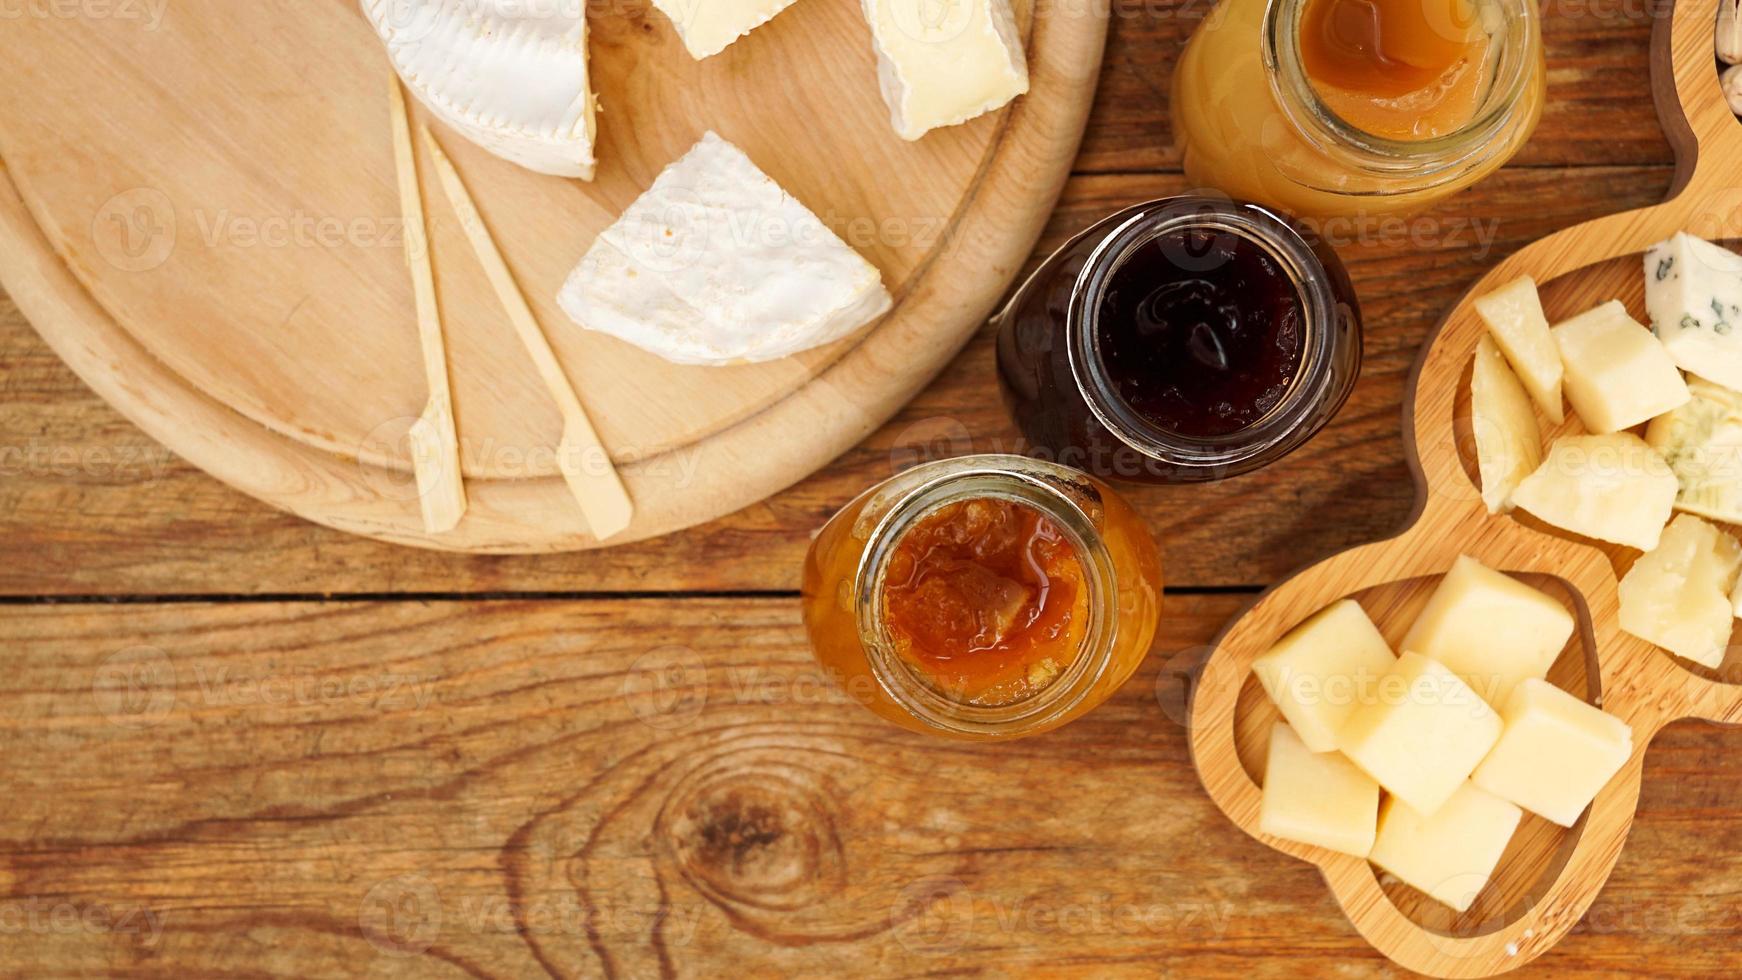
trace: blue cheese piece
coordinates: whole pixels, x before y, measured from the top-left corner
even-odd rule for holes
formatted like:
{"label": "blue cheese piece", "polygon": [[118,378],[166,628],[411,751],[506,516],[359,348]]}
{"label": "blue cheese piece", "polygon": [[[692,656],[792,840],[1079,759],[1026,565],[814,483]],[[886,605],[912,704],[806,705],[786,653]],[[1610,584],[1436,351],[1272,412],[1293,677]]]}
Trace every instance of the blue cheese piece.
{"label": "blue cheese piece", "polygon": [[667,168],[617,222],[601,234],[558,295],[561,307],[581,327],[615,336],[678,364],[708,365],[761,362],[785,357],[841,339],[887,313],[893,304],[877,270],[764,173],[738,148],[710,131],[682,158]]}
{"label": "blue cheese piece", "polygon": [[1742,389],[1742,256],[1683,232],[1651,248],[1645,253],[1646,303],[1652,326],[1677,365],[1686,371],[1733,389]]}

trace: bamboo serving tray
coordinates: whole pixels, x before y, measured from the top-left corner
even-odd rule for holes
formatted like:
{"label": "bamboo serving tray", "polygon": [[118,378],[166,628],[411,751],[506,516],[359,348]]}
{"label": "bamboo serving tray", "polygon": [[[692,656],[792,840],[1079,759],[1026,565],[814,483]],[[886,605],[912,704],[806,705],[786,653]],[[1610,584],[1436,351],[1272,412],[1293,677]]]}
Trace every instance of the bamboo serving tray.
{"label": "bamboo serving tray", "polygon": [[[52,348],[103,398],[178,455],[252,496],[333,528],[402,543],[470,552],[538,552],[598,547],[555,463],[564,422],[504,313],[419,148],[470,510],[451,533],[424,533],[406,434],[428,400],[410,279],[401,248],[386,53],[352,0],[178,0],[170,4],[107,4],[59,13],[37,3],[0,29],[0,280]],[[630,490],[636,518],[611,545],[675,531],[753,504],[810,474],[875,430],[939,371],[977,329],[1033,249],[1068,174],[1095,89],[1107,28],[1107,10],[1018,7],[1031,65],[1032,91],[1005,110],[908,144],[894,134],[879,90],[871,34],[854,0],[799,3],[718,56],[697,63],[650,3],[593,5],[590,48],[602,113],[599,179],[589,184],[526,172],[436,127]],[[897,305],[878,325],[829,347],[768,364],[715,368],[683,367],[567,321],[554,297],[594,238],[708,128],[732,141],[881,270]]]}
{"label": "bamboo serving tray", "polygon": [[[1355,928],[1380,951],[1403,967],[1441,977],[1486,977],[1517,968],[1546,952],[1577,924],[1608,880],[1629,834],[1639,799],[1644,757],[1653,737],[1668,724],[1688,718],[1742,724],[1742,685],[1742,657],[1734,646],[1720,671],[1687,664],[1619,630],[1618,580],[1640,553],[1571,537],[1526,516],[1489,516],[1476,486],[1468,388],[1475,346],[1485,330],[1470,301],[1523,274],[1537,279],[1551,323],[1617,297],[1644,320],[1642,252],[1681,229],[1715,241],[1742,239],[1742,129],[1720,92],[1712,45],[1718,0],[1678,0],[1672,18],[1659,22],[1654,39],[1653,76],[1659,111],[1680,163],[1668,202],[1591,222],[1548,237],[1512,255],[1477,283],[1447,318],[1419,361],[1406,411],[1406,440],[1420,494],[1413,524],[1397,538],[1353,549],[1293,576],[1264,595],[1223,633],[1195,685],[1191,710],[1191,747],[1202,782],[1215,803],[1241,828],[1277,850],[1316,864]],[[1478,904],[1461,916],[1381,874],[1366,861],[1259,833],[1260,767],[1276,712],[1251,674],[1251,662],[1309,615],[1344,597],[1359,599],[1395,648],[1442,575],[1465,553],[1563,598],[1582,624],[1549,679],[1626,721],[1634,731],[1634,755],[1574,828],[1564,830],[1529,813]],[[1545,442],[1582,431],[1572,413],[1560,428],[1543,421]]]}

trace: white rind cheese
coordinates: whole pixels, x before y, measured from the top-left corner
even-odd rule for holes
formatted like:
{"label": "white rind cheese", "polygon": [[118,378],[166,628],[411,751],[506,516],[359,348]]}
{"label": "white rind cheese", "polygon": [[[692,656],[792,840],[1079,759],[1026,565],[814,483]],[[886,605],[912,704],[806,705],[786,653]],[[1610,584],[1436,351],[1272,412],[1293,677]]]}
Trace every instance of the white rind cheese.
{"label": "white rind cheese", "polygon": [[713,56],[786,10],[797,0],[654,0],[654,5],[670,19],[691,56],[699,60]]}
{"label": "white rind cheese", "polygon": [[931,0],[861,0],[865,16],[872,29],[882,93],[892,113],[893,127],[904,140],[917,140],[933,129],[960,124],[1004,105],[1029,90],[1029,74],[1023,45],[1011,0],[955,0],[946,4]]}
{"label": "white rind cheese", "polygon": [[1645,252],[1646,305],[1654,330],[1678,366],[1691,373],[1734,389],[1742,389],[1742,256],[1683,232]]}
{"label": "white rind cheese", "polygon": [[721,365],[774,360],[838,340],[885,314],[893,304],[877,270],[764,173],[739,148],[710,132],[685,156],[667,168],[617,222],[603,232],[570,277],[558,299],[563,309],[579,326],[612,335],[680,364]]}
{"label": "white rind cheese", "polygon": [[516,0],[362,0],[362,10],[386,45],[391,61],[410,91],[436,116],[469,140],[500,157],[540,173],[591,180],[594,173],[595,102],[588,73],[585,3],[580,0],[551,0],[535,5]]}

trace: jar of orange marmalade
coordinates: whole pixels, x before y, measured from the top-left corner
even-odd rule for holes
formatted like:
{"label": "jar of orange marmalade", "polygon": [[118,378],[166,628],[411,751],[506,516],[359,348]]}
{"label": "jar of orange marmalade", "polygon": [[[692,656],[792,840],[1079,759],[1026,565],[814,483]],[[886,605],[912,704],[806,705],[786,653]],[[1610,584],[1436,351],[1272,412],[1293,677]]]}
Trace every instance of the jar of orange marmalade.
{"label": "jar of orange marmalade", "polygon": [[1172,92],[1174,131],[1187,177],[1207,187],[1313,219],[1391,215],[1423,209],[1495,171],[1519,150],[1536,127],[1544,103],[1545,69],[1539,14],[1533,0],[1225,0],[1198,28],[1181,58]]}
{"label": "jar of orange marmalade", "polygon": [[843,509],[819,533],[806,558],[803,586],[804,618],[816,657],[849,697],[896,724],[921,733],[982,740],[1013,738],[1055,729],[1099,706],[1130,677],[1147,653],[1157,628],[1162,587],[1158,549],[1137,514],[1111,488],[1084,474],[1052,463],[1015,456],[976,456],[923,464],[871,489]]}

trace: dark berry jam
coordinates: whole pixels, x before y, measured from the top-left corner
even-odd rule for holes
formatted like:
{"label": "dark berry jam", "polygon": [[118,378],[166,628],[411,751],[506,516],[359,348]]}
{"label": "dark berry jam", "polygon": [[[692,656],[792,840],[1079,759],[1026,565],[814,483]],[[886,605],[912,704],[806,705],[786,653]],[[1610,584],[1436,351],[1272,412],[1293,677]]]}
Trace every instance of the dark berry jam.
{"label": "dark berry jam", "polygon": [[1206,229],[1181,229],[1139,245],[1112,274],[1096,318],[1097,345],[1105,374],[1123,401],[1142,418],[1167,431],[1196,439],[1223,436],[1245,429],[1273,411],[1296,380],[1302,361],[1304,309],[1299,291],[1275,256],[1244,236]]}

